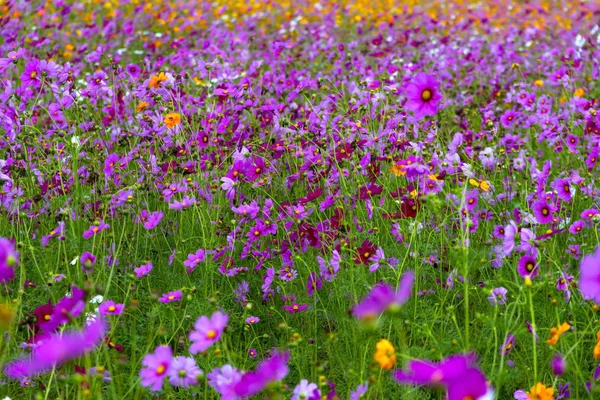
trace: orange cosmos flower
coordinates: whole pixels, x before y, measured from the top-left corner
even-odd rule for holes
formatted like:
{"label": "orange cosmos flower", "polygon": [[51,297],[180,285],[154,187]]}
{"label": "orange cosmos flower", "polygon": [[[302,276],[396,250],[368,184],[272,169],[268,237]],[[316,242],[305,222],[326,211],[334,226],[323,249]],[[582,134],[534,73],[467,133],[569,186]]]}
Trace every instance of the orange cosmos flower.
{"label": "orange cosmos flower", "polygon": [[548,344],[553,346],[557,344],[558,341],[562,334],[568,331],[571,327],[566,321],[556,328],[551,328],[550,332],[551,336],[547,341]]}
{"label": "orange cosmos flower", "polygon": [[374,355],[374,358],[379,364],[383,369],[390,370],[396,363],[396,358],[395,349],[393,345],[386,339],[381,339],[376,346],[376,351]]}
{"label": "orange cosmos flower", "polygon": [[600,359],[600,331],[598,331],[597,334],[597,342],[595,346],[593,351],[593,355],[595,359]]}
{"label": "orange cosmos flower", "polygon": [[533,386],[527,394],[529,400],[554,400],[554,388],[548,387],[540,382]]}
{"label": "orange cosmos flower", "polygon": [[157,75],[153,75],[150,79],[149,84],[148,82],[148,87],[152,88],[156,88],[160,86],[160,82],[166,81],[168,78],[165,74],[164,72],[160,72],[158,76]]}
{"label": "orange cosmos flower", "polygon": [[149,104],[146,102],[142,101],[137,105],[136,110],[138,113],[142,111],[148,107],[149,107]]}
{"label": "orange cosmos flower", "polygon": [[574,91],[574,96],[577,97],[583,97],[585,93],[585,90],[583,88],[579,88]]}
{"label": "orange cosmos flower", "polygon": [[180,114],[176,113],[170,113],[165,116],[164,122],[166,126],[170,129],[181,123],[181,118]]}

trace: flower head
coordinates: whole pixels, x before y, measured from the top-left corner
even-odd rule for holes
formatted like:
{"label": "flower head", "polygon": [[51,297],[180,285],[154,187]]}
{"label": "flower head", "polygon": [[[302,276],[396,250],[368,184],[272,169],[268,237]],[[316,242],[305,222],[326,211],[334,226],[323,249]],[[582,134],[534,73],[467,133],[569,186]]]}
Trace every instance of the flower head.
{"label": "flower head", "polygon": [[408,100],[406,104],[406,109],[413,112],[416,118],[420,119],[427,115],[435,115],[438,111],[438,107],[442,97],[437,80],[431,75],[421,72],[420,71],[406,87],[406,93]]}
{"label": "flower head", "polygon": [[141,384],[145,387],[149,387],[154,391],[160,391],[165,377],[167,376],[172,360],[172,353],[170,347],[162,345],[156,348],[154,353],[148,354],[142,359],[142,365],[145,367],[140,370]]}
{"label": "flower head", "polygon": [[381,339],[376,346],[376,351],[374,355],[374,359],[378,362],[381,368],[389,370],[396,364],[396,358],[395,349],[389,340],[385,339]]}
{"label": "flower head", "polygon": [[190,349],[190,353],[194,354],[205,351],[209,347],[215,343],[220,339],[222,333],[228,322],[228,315],[217,311],[210,318],[206,316],[201,316],[196,322],[194,326],[194,330],[190,333],[189,338],[192,342]]}

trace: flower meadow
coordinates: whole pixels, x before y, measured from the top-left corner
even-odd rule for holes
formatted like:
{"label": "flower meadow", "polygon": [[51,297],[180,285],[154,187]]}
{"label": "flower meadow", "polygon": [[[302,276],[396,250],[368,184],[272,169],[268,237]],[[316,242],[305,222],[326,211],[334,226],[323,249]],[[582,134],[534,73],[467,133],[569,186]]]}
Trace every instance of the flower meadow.
{"label": "flower meadow", "polygon": [[0,0],[0,396],[9,399],[326,399],[539,400],[600,398],[600,165],[600,5],[593,1],[372,1],[166,0],[48,1]]}

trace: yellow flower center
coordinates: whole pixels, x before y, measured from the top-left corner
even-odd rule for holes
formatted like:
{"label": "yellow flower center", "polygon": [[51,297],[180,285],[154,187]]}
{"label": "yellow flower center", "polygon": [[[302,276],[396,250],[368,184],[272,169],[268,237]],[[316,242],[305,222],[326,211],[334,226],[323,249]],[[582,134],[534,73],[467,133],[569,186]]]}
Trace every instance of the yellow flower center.
{"label": "yellow flower center", "polygon": [[156,372],[158,375],[162,375],[165,371],[166,370],[165,366],[161,364],[156,370]]}
{"label": "yellow flower center", "polygon": [[431,90],[427,89],[426,89],[422,92],[421,97],[421,98],[423,101],[427,101],[431,99],[432,95],[432,94]]}
{"label": "yellow flower center", "polygon": [[206,337],[208,339],[214,339],[216,337],[217,333],[215,330],[211,330],[207,332]]}

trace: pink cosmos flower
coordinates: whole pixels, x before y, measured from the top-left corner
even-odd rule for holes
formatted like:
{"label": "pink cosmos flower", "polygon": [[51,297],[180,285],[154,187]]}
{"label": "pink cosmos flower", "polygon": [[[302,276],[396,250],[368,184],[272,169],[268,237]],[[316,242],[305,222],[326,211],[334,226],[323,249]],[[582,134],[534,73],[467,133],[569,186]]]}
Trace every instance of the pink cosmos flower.
{"label": "pink cosmos flower", "polygon": [[428,115],[435,115],[438,111],[438,106],[442,98],[439,88],[439,84],[433,76],[420,71],[406,87],[406,93],[408,100],[406,104],[406,109],[414,113],[415,118],[420,119]]}
{"label": "pink cosmos flower", "polygon": [[172,360],[168,371],[169,381],[172,385],[186,388],[198,384],[198,377],[202,375],[202,370],[198,368],[194,359],[189,357],[179,356]]}
{"label": "pink cosmos flower", "polygon": [[218,311],[209,318],[206,316],[201,316],[196,322],[194,326],[194,330],[190,333],[189,338],[192,342],[190,349],[190,354],[196,354],[204,351],[219,340],[224,329],[228,322],[228,315]]}
{"label": "pink cosmos flower", "polygon": [[166,294],[161,295],[163,296],[157,301],[164,303],[177,302],[181,300],[183,294],[181,290],[175,290],[177,291],[172,291]]}
{"label": "pink cosmos flower", "polygon": [[14,244],[9,240],[5,238],[0,237],[0,283],[14,279],[14,269],[13,267],[18,265],[18,258],[19,254],[15,251]]}
{"label": "pink cosmos flower", "polygon": [[109,300],[104,302],[99,306],[99,312],[101,316],[108,315],[106,314],[116,315],[120,315],[123,313],[124,309],[124,304],[115,304],[113,300]]}
{"label": "pink cosmos flower", "polygon": [[91,225],[90,228],[83,233],[83,238],[87,239],[110,227],[110,225],[102,221],[97,225]]}
{"label": "pink cosmos flower", "polygon": [[137,278],[140,278],[144,276],[148,275],[153,268],[153,266],[151,262],[148,263],[143,265],[139,267],[134,269]]}
{"label": "pink cosmos flower", "polygon": [[598,246],[593,254],[589,254],[583,257],[580,266],[579,288],[585,299],[586,298],[595,301],[596,303],[600,303],[600,246]]}
{"label": "pink cosmos flower", "polygon": [[79,357],[93,350],[97,345],[101,343],[106,331],[106,324],[102,318],[99,318],[80,331],[71,331],[54,334],[49,336],[49,338],[39,342],[29,357],[16,360],[6,365],[4,371],[7,376],[12,379],[20,379],[39,375],[48,371],[68,361]]}
{"label": "pink cosmos flower", "polygon": [[154,353],[148,354],[142,359],[142,365],[145,367],[140,370],[141,385],[145,387],[149,387],[154,391],[161,391],[164,379],[169,371],[172,359],[172,353],[170,347],[163,345],[157,347]]}

